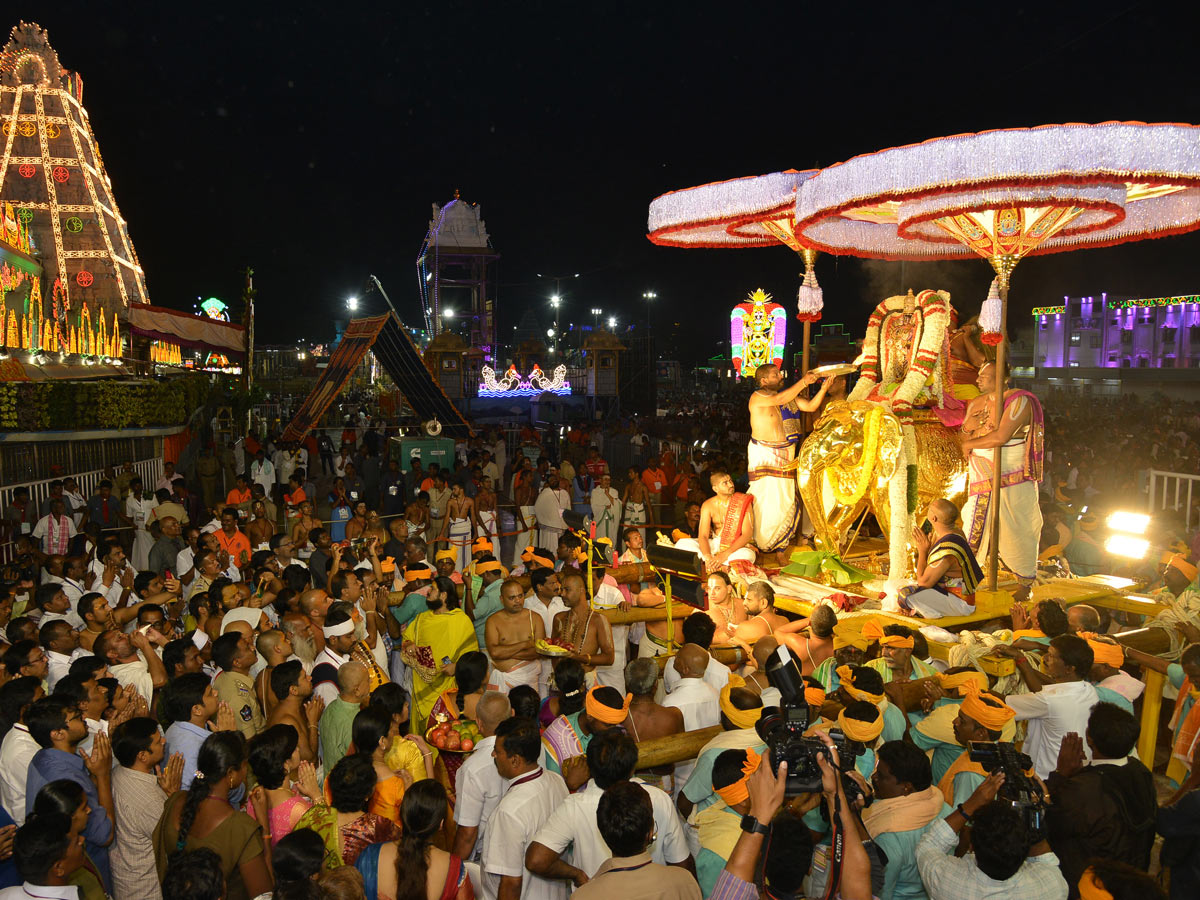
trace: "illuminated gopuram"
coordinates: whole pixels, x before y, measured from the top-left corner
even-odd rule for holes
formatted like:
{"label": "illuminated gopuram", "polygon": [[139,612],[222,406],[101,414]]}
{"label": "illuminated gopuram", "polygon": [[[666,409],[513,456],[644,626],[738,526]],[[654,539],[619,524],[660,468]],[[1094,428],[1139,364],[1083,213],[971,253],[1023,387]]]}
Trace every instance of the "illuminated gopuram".
{"label": "illuminated gopuram", "polygon": [[117,204],[82,100],[83,90],[81,76],[62,67],[44,29],[35,24],[22,22],[14,28],[0,56],[0,208],[13,208],[28,253],[41,264],[40,284],[2,295],[5,344],[14,319],[20,345],[30,349],[119,357],[127,347],[119,330],[129,305],[149,303],[144,275]]}

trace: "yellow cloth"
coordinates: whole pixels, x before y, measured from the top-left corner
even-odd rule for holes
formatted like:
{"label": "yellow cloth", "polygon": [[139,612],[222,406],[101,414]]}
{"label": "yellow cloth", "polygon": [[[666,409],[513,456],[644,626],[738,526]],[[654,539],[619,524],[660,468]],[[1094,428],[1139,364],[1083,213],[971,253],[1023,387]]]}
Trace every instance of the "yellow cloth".
{"label": "yellow cloth", "polygon": [[701,847],[710,851],[726,861],[732,853],[734,847],[742,833],[740,825],[742,816],[730,811],[724,803],[714,803],[696,814],[694,819],[697,829],[697,836]]}
{"label": "yellow cloth", "polygon": [[965,772],[977,774],[986,777],[987,773],[979,763],[970,760],[968,751],[964,750],[944,774],[938,785],[938,789],[948,804],[954,805],[954,781],[957,775]]}
{"label": "yellow cloth", "polygon": [[804,690],[805,700],[807,705],[815,707],[819,707],[824,704],[826,697],[826,693],[822,688],[806,686]]}
{"label": "yellow cloth", "polygon": [[882,834],[912,831],[922,828],[940,815],[944,806],[944,797],[938,786],[932,786],[910,794],[876,801],[862,813],[862,823],[873,840]]}
{"label": "yellow cloth", "polygon": [[1095,663],[1119,668],[1124,664],[1125,656],[1123,647],[1110,639],[1100,639],[1095,633],[1087,632],[1080,632],[1079,636],[1086,639],[1093,652]]}
{"label": "yellow cloth", "polygon": [[876,710],[876,718],[872,723],[846,717],[844,709],[838,715],[837,724],[847,738],[870,745],[879,737],[882,732],[884,726],[883,715]]}
{"label": "yellow cloth", "polygon": [[762,706],[744,710],[739,709],[731,702],[730,695],[733,688],[744,687],[745,681],[741,676],[731,673],[728,682],[719,693],[719,703],[721,711],[737,729],[752,728],[761,716]]}
{"label": "yellow cloth", "polygon": [[1022,629],[1014,631],[1012,635],[1013,641],[1023,638],[1045,638],[1046,636],[1044,632],[1037,628],[1031,629]]}
{"label": "yellow cloth", "polygon": [[599,687],[595,687],[587,692],[585,699],[585,708],[589,717],[610,725],[620,725],[627,717],[632,698],[632,694],[626,694],[621,708],[615,709],[606,705],[594,696]]}
{"label": "yellow cloth", "polygon": [[414,676],[410,720],[418,731],[427,721],[430,713],[440,694],[454,685],[453,677],[444,674],[441,669],[443,659],[458,660],[464,652],[479,650],[473,621],[461,610],[455,610],[443,613],[425,612],[418,615],[404,631],[403,640],[430,647],[437,673],[432,682],[426,683],[423,678]]}
{"label": "yellow cloth", "polygon": [[744,801],[749,798],[748,785],[749,778],[760,766],[762,758],[754,749],[745,749],[746,758],[743,764],[741,777],[731,784],[721,788],[714,787],[715,792],[719,795],[726,805],[732,807]]}
{"label": "yellow cloth", "polygon": [[[422,751],[416,743],[398,735],[393,740],[391,746],[385,754],[385,764],[395,772],[407,771],[411,776],[414,783],[427,777]],[[431,746],[430,753],[437,753]]]}
{"label": "yellow cloth", "polygon": [[980,690],[986,690],[988,686],[988,679],[984,673],[977,671],[970,671],[952,674],[939,674],[938,678],[941,687],[944,692],[965,695],[967,684],[973,682],[978,685]]}
{"label": "yellow cloth", "polygon": [[884,693],[874,694],[855,687],[852,667],[845,665],[837,668],[836,672],[842,685],[854,700],[866,700],[877,706],[884,700]]}

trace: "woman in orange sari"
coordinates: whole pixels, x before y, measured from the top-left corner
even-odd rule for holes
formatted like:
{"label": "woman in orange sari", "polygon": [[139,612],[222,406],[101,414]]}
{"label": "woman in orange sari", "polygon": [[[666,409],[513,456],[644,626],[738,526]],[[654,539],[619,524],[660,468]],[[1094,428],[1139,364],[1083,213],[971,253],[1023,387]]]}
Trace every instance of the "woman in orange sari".
{"label": "woman in orange sari", "polygon": [[[353,724],[350,752],[370,757],[377,780],[366,811],[400,825],[400,807],[405,791],[414,781],[435,777],[433,752],[420,735],[409,735],[402,739],[416,745],[422,760],[422,768],[407,764],[397,770],[388,764],[389,752],[395,739],[399,739],[399,727],[387,710],[377,706],[368,706],[356,715]],[[326,781],[326,796],[330,790]]]}
{"label": "woman in orange sari", "polygon": [[[454,672],[455,686],[442,692],[436,701],[428,718],[427,728],[432,728],[444,722],[457,720],[461,718],[474,720],[476,707],[485,690],[490,663],[485,653],[478,651],[470,651],[461,655],[456,663]],[[451,785],[455,783],[456,772],[465,759],[465,754],[447,753],[442,756]]]}

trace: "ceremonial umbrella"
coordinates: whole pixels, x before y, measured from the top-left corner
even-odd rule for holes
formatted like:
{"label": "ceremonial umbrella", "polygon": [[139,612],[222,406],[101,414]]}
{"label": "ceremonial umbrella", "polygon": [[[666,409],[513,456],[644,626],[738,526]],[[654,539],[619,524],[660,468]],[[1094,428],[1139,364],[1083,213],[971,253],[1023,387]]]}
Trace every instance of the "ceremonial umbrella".
{"label": "ceremonial umbrella", "polygon": [[803,324],[802,372],[808,371],[811,322],[821,320],[823,301],[815,270],[816,251],[803,245],[795,236],[796,191],[804,181],[816,174],[818,170],[787,170],[771,174],[738,178],[670,192],[655,198],[649,206],[648,237],[655,244],[674,247],[729,248],[764,247],[785,245],[801,255],[805,264],[804,278],[798,294],[798,318]]}
{"label": "ceremonial umbrella", "polygon": [[[801,245],[830,253],[889,259],[952,259],[977,254],[989,259],[997,275],[979,318],[985,341],[997,345],[997,368],[1002,374],[1005,354],[1004,334],[1009,279],[1015,266],[1023,257],[1184,233],[1200,227],[1200,128],[1191,125],[1110,122],[999,130],[941,138],[864,155],[821,170],[798,190],[793,233]],[[987,587],[996,590],[999,511],[992,513]],[[992,497],[1000,497],[1000,448],[994,449]],[[1003,410],[1003,378],[996,378],[996,411]]]}

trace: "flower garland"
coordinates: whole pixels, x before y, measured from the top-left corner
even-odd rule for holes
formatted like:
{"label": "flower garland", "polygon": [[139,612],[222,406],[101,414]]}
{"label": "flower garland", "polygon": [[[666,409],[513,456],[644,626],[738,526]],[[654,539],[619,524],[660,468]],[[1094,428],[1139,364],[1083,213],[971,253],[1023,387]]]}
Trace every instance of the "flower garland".
{"label": "flower garland", "polygon": [[[903,420],[910,419],[912,406],[933,378],[934,384],[934,406],[943,407],[943,379],[938,378],[940,367],[945,365],[944,354],[950,317],[950,294],[944,291],[923,290],[915,297],[911,295],[888,297],[878,305],[870,317],[860,357],[861,367],[859,380],[848,399],[874,400],[888,403],[892,412]],[[917,318],[919,336],[903,381],[887,396],[879,396],[875,390],[881,381],[880,362],[880,336],[885,319],[890,315],[902,313],[909,305]]]}
{"label": "flower garland", "polygon": [[[853,507],[862,499],[867,490],[876,466],[879,441],[884,411],[882,407],[876,406],[869,410],[863,421],[863,448],[860,460],[857,480],[852,491],[846,494],[841,488],[841,479],[830,477],[828,468],[826,474],[832,491],[837,501],[844,506]],[[844,473],[845,467],[839,465],[839,470]]]}

